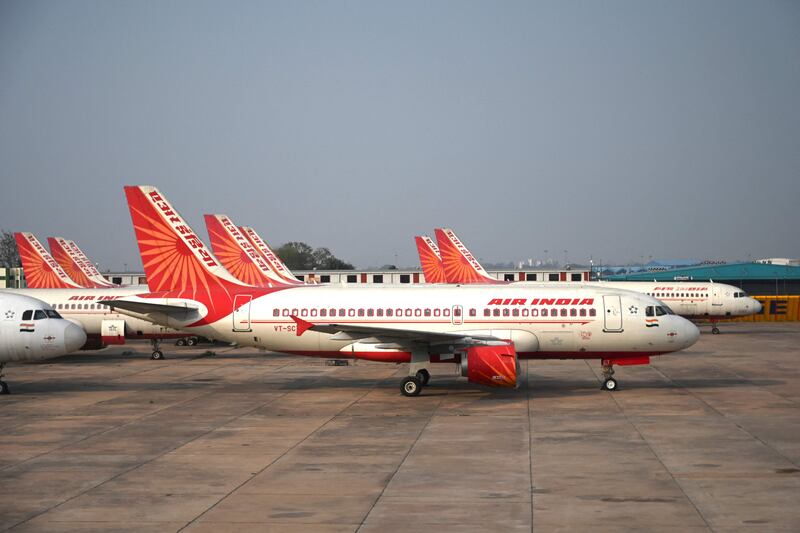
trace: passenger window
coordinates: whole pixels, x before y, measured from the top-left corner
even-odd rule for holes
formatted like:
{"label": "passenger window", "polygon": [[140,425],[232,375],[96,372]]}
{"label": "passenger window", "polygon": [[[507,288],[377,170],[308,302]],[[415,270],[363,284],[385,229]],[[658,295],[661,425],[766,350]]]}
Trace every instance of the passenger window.
{"label": "passenger window", "polygon": [[314,308],[310,310],[310,316],[312,317],[316,317],[318,313],[318,310],[315,308]]}
{"label": "passenger window", "polygon": [[512,312],[512,316],[517,317],[519,317],[519,309],[515,308]]}
{"label": "passenger window", "polygon": [[430,317],[431,315],[431,310],[432,309],[428,308],[424,310],[424,316],[426,317]]}
{"label": "passenger window", "polygon": [[491,310],[487,308],[485,308],[484,311],[484,317],[488,317],[491,316]]}
{"label": "passenger window", "polygon": [[326,317],[327,315],[327,309],[323,308],[324,309],[320,309],[320,317]]}
{"label": "passenger window", "polygon": [[593,317],[596,316],[596,309],[592,308],[589,311],[589,316]]}
{"label": "passenger window", "polygon": [[363,308],[359,308],[357,313],[359,317],[363,317],[365,316],[365,312]]}
{"label": "passenger window", "polygon": [[34,320],[40,320],[48,318],[43,310],[35,310],[34,315]]}
{"label": "passenger window", "polygon": [[551,316],[558,316],[558,309],[553,308],[552,310],[551,308]]}
{"label": "passenger window", "polygon": [[437,308],[433,309],[433,315],[434,317],[438,317],[441,316],[441,310]]}
{"label": "passenger window", "polygon": [[500,316],[500,309],[496,308],[494,309],[493,310],[493,316],[498,317]]}
{"label": "passenger window", "polygon": [[450,310],[449,308],[445,308],[443,311],[443,316],[445,317],[449,317],[450,315]]}
{"label": "passenger window", "polygon": [[387,308],[389,309],[386,309],[386,316],[388,317],[392,317],[393,315],[393,310],[391,308]]}
{"label": "passenger window", "polygon": [[382,308],[378,308],[376,311],[376,316],[379,317],[383,317],[383,310]]}
{"label": "passenger window", "polygon": [[22,316],[22,320],[27,321],[31,320],[33,316],[33,311],[31,310],[27,310],[23,312]]}
{"label": "passenger window", "polygon": [[348,308],[348,316],[350,317],[354,317],[356,313],[354,308],[350,308],[349,310]]}
{"label": "passenger window", "polygon": [[567,310],[566,308],[562,308],[560,311],[560,314],[562,317],[566,317],[567,315]]}
{"label": "passenger window", "polygon": [[581,317],[585,317],[587,313],[586,314],[586,309],[582,308],[579,313]]}
{"label": "passenger window", "polygon": [[397,307],[395,316],[400,317],[404,316],[403,315],[403,310]]}
{"label": "passenger window", "polygon": [[504,308],[503,311],[503,315],[504,317],[508,317],[510,314],[510,310],[508,308]]}
{"label": "passenger window", "polygon": [[457,307],[453,309],[453,312],[454,316],[459,317],[462,315],[462,309],[459,307]]}
{"label": "passenger window", "polygon": [[273,316],[275,317],[279,317],[280,315],[280,310],[276,308],[276,309],[273,310]]}
{"label": "passenger window", "polygon": [[477,314],[476,309],[472,308],[469,311],[469,316],[472,317],[476,317]]}
{"label": "passenger window", "polygon": [[573,308],[571,309],[570,310],[570,316],[574,317],[577,316],[577,310]]}
{"label": "passenger window", "polygon": [[300,316],[305,317],[309,316],[308,315],[308,309],[304,308],[302,310],[301,308]]}
{"label": "passenger window", "polygon": [[415,308],[414,311],[414,316],[416,317],[420,317],[422,314],[422,310],[419,308]]}
{"label": "passenger window", "polygon": [[374,310],[371,308],[367,310],[367,316],[369,317],[373,317],[374,315]]}
{"label": "passenger window", "polygon": [[548,310],[545,308],[541,310],[541,316],[545,316],[544,317],[548,316]]}
{"label": "passenger window", "polygon": [[346,310],[344,308],[340,308],[339,311],[339,316],[342,317],[346,316]]}
{"label": "passenger window", "polygon": [[530,315],[533,317],[537,317],[539,314],[539,310],[535,308],[530,310]]}

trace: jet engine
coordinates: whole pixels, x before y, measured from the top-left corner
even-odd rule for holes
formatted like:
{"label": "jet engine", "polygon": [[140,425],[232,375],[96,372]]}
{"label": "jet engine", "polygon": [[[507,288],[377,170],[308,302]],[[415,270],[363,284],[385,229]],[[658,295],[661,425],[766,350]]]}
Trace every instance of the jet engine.
{"label": "jet engine", "polygon": [[461,358],[460,367],[462,376],[467,377],[470,382],[493,387],[516,388],[519,371],[519,364],[514,344],[510,344],[503,346],[483,346],[468,348],[466,352]]}

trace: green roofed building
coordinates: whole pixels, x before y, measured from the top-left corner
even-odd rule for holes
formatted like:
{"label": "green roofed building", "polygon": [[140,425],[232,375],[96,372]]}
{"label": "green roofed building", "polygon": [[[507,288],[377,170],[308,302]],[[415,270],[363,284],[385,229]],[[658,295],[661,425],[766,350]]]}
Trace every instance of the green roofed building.
{"label": "green roofed building", "polygon": [[733,263],[726,264],[702,265],[664,270],[612,275],[602,278],[611,281],[714,281],[738,286],[750,294],[761,295],[800,295],[800,266],[791,266],[756,263]]}

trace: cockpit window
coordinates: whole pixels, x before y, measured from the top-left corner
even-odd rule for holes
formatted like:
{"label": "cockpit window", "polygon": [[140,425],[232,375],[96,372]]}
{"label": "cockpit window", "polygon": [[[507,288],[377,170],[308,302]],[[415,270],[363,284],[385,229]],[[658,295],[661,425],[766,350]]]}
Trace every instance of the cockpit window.
{"label": "cockpit window", "polygon": [[675,314],[669,307],[663,306],[657,306],[655,309],[657,317],[658,316],[669,315],[673,315]]}
{"label": "cockpit window", "polygon": [[35,310],[33,319],[36,320],[40,320],[45,319],[48,317],[47,316],[43,310],[38,309],[36,310]]}
{"label": "cockpit window", "polygon": [[49,310],[45,310],[45,312],[48,318],[58,319],[62,318],[60,314],[56,311],[47,309]]}
{"label": "cockpit window", "polygon": [[645,312],[646,316],[650,317],[654,316],[654,306],[647,306]]}
{"label": "cockpit window", "polygon": [[27,310],[23,312],[22,316],[22,320],[27,321],[31,320],[33,315],[33,311],[31,310]]}

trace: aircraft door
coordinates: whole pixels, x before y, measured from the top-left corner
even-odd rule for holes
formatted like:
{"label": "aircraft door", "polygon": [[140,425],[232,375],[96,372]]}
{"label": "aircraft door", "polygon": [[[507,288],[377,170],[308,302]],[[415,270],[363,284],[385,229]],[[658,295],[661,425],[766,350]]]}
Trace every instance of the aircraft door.
{"label": "aircraft door", "polygon": [[233,331],[251,331],[250,316],[250,308],[252,299],[252,295],[236,295],[234,299],[234,309],[232,314],[233,322]]}
{"label": "aircraft door", "polygon": [[722,292],[722,288],[717,286],[713,285],[711,287],[711,299],[712,307],[719,307],[723,305]]}
{"label": "aircraft door", "polygon": [[463,324],[463,310],[462,306],[458,305],[452,306],[451,319],[451,323],[454,325],[459,325]]}
{"label": "aircraft door", "polygon": [[621,300],[620,296],[616,295],[603,295],[604,309],[604,331],[609,332],[620,332],[623,330],[622,323]]}

